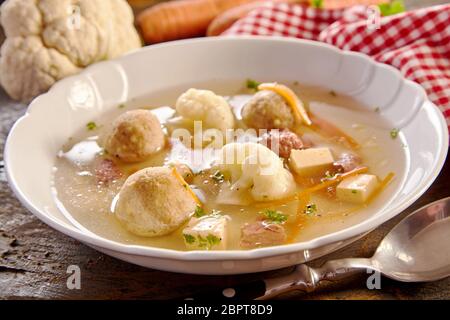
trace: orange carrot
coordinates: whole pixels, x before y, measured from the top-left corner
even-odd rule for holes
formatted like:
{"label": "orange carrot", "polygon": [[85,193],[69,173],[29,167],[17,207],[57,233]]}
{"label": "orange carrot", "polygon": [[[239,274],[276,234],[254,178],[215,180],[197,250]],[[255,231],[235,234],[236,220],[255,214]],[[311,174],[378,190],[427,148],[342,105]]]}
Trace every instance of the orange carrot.
{"label": "orange carrot", "polygon": [[274,2],[299,3],[307,3],[308,0],[273,0],[269,1],[265,0],[260,0],[246,4],[236,7],[230,9],[217,16],[211,23],[208,28],[207,33],[208,36],[217,36],[221,34],[239,19],[245,16],[251,11],[258,7],[262,6],[267,5]]}
{"label": "orange carrot", "polygon": [[172,173],[175,177],[190,194],[193,199],[197,204],[197,205],[202,206],[202,204],[201,202],[195,193],[174,166],[172,169]]}
{"label": "orange carrot", "polygon": [[173,40],[200,36],[205,35],[208,26],[213,19],[221,13],[231,8],[244,4],[256,1],[258,0],[178,0],[158,4],[147,9],[138,15],[137,22],[141,30],[144,39],[146,43],[155,43]]}
{"label": "orange carrot", "polygon": [[336,142],[343,143],[347,146],[353,149],[357,149],[360,147],[357,141],[356,141],[340,129],[334,125],[327,121],[317,116],[310,112],[310,117],[313,124],[311,127],[314,130],[325,136],[336,139]]}
{"label": "orange carrot", "polygon": [[334,178],[324,181],[319,184],[307,189],[300,191],[297,198],[301,198],[303,195],[308,194],[322,190],[328,187],[338,183],[347,178],[354,175],[364,173],[368,171],[368,167],[359,167],[348,172],[341,174],[336,175]]}

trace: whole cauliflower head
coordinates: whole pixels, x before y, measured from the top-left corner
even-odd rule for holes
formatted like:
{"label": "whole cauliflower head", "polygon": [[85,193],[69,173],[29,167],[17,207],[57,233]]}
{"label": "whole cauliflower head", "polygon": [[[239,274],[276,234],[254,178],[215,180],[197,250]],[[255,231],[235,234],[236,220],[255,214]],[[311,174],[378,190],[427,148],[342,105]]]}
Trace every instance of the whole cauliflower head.
{"label": "whole cauliflower head", "polygon": [[268,148],[260,144],[251,142],[247,143],[231,143],[224,146],[221,151],[217,164],[218,168],[231,182],[231,188],[237,190],[244,189],[248,189],[254,200],[259,201],[268,201],[280,199],[293,195],[296,189],[296,184],[291,173],[285,168],[281,159],[272,151]]}
{"label": "whole cauliflower head", "polygon": [[141,41],[134,25],[134,17],[131,9],[125,0],[6,0],[1,7],[1,23],[5,32],[6,39],[1,49],[0,58],[0,82],[8,94],[14,99],[26,102],[46,91],[57,81],[67,76],[75,74],[90,64],[100,61],[114,58],[126,52],[141,47]]}
{"label": "whole cauliflower head", "polygon": [[210,129],[214,128],[223,131],[234,128],[234,117],[229,104],[224,97],[217,95],[213,92],[208,90],[200,90],[192,88],[181,95],[176,102],[176,112],[182,117],[194,121],[202,121],[203,126]]}

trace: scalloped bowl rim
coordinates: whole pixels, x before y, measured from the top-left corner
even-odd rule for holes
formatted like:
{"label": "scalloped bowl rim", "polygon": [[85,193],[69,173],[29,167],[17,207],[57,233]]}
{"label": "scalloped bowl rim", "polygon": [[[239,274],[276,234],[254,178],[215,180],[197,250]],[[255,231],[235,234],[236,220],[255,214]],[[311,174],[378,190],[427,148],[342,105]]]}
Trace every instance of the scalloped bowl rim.
{"label": "scalloped bowl rim", "polygon": [[53,228],[88,245],[126,254],[184,261],[239,260],[245,260],[258,259],[299,252],[299,251],[313,249],[344,240],[369,232],[400,213],[407,208],[423,194],[435,180],[444,164],[447,154],[449,141],[445,119],[437,107],[429,101],[424,90],[419,84],[404,78],[400,71],[391,66],[377,62],[369,56],[357,52],[345,51],[325,43],[308,40],[271,36],[229,36],[220,38],[203,38],[174,41],[145,47],[134,51],[112,61],[119,62],[124,59],[131,59],[136,52],[151,51],[158,47],[181,46],[186,43],[225,41],[274,41],[302,43],[313,46],[321,47],[326,50],[331,50],[340,55],[358,56],[378,68],[385,68],[395,72],[400,79],[412,85],[425,97],[424,102],[429,102],[429,106],[439,115],[440,123],[444,139],[436,164],[426,180],[422,182],[421,186],[404,201],[391,208],[382,214],[375,215],[364,221],[342,230],[306,241],[283,245],[246,250],[208,251],[183,251],[138,245],[132,245],[124,244],[107,239],[91,233],[86,233],[73,226],[66,226],[47,214],[35,205],[24,195],[9,168],[8,162],[9,158],[10,140],[18,126],[22,125],[25,120],[32,115],[34,107],[39,104],[42,97],[51,96],[56,87],[63,86],[71,79],[76,78],[85,73],[96,69],[100,63],[89,66],[79,74],[60,80],[46,93],[34,99],[30,104],[25,114],[15,122],[9,134],[5,146],[4,155],[6,174],[10,187],[22,204],[38,218]]}

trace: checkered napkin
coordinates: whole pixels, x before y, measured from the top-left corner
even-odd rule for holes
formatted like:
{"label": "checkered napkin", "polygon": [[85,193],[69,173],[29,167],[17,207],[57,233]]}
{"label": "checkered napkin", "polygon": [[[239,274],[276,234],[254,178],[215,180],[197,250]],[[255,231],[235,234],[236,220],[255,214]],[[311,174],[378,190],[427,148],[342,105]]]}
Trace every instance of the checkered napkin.
{"label": "checkered napkin", "polygon": [[[369,55],[379,62],[390,64],[398,69],[408,78],[421,84],[427,92],[430,99],[439,106],[445,117],[450,131],[450,5],[443,5],[408,12],[378,19],[378,23],[373,9],[365,6],[356,6],[351,8],[331,10],[313,8],[295,4],[279,3],[274,3],[257,8],[231,26],[223,35],[271,35],[293,37],[322,41],[346,50],[358,51]],[[377,30],[368,24],[378,25]]]}

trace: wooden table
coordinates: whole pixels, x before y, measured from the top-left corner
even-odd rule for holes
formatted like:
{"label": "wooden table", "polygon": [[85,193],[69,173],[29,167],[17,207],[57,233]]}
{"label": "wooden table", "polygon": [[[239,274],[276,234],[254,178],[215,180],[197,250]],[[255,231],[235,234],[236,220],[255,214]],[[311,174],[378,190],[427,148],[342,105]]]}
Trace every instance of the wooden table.
{"label": "wooden table", "polygon": [[[47,299],[161,299],[180,297],[196,293],[215,286],[228,286],[264,276],[272,276],[289,272],[291,268],[266,273],[237,276],[197,276],[164,272],[142,268],[104,255],[84,245],[53,230],[31,215],[16,199],[8,187],[0,167],[0,299],[34,298]],[[367,275],[362,275],[337,283],[326,283],[316,292],[312,294],[293,292],[280,297],[286,299],[450,299],[450,278],[433,283],[411,284],[400,283],[383,278],[381,282],[381,290],[367,290],[366,285]],[[439,177],[428,191],[405,212],[381,226],[362,239],[339,251],[312,262],[311,265],[318,265],[329,259],[348,257],[370,257],[379,242],[394,225],[412,211],[430,202],[450,195],[448,184],[450,180],[450,161],[448,161]],[[25,106],[10,101],[2,91],[0,95],[0,154],[3,154],[4,140],[13,122],[25,112]],[[66,270],[69,265],[78,265],[81,269],[81,290],[69,290],[66,285],[67,277]],[[408,1],[409,7],[447,1],[412,1]]]}

